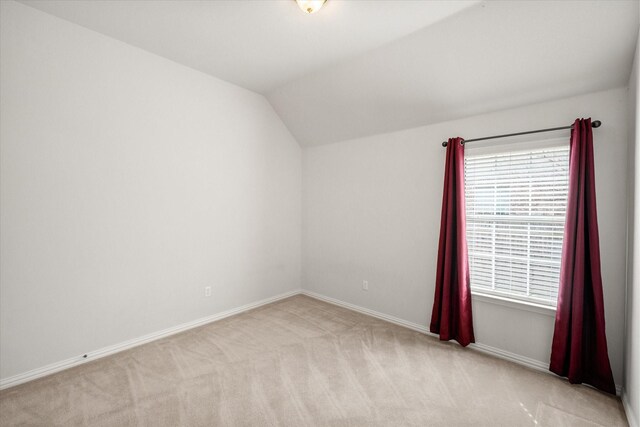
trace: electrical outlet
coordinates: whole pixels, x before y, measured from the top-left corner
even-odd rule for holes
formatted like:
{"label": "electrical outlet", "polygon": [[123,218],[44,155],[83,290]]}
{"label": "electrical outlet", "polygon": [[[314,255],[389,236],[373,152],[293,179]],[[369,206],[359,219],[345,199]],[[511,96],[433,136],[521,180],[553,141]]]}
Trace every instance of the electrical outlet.
{"label": "electrical outlet", "polygon": [[362,284],[362,288],[364,291],[368,291],[369,290],[369,286],[368,281],[364,280],[363,280]]}
{"label": "electrical outlet", "polygon": [[205,297],[210,297],[212,294],[212,290],[211,286],[207,286],[206,288],[205,286]]}

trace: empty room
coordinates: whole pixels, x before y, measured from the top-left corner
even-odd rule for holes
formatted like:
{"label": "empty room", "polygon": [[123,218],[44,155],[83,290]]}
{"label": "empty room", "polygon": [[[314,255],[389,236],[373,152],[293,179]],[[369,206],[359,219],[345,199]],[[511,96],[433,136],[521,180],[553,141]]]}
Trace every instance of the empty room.
{"label": "empty room", "polygon": [[621,426],[640,427],[640,3],[636,0],[491,1],[363,0],[0,0],[0,426]]}

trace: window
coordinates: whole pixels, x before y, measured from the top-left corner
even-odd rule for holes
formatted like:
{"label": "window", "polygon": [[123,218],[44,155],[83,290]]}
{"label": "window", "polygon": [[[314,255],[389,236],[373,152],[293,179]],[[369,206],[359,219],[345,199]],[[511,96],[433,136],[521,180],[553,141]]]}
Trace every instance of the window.
{"label": "window", "polygon": [[523,151],[465,156],[465,185],[468,247],[469,255],[471,287],[473,291],[512,298],[552,306],[556,306],[568,186],[569,147],[555,147]]}

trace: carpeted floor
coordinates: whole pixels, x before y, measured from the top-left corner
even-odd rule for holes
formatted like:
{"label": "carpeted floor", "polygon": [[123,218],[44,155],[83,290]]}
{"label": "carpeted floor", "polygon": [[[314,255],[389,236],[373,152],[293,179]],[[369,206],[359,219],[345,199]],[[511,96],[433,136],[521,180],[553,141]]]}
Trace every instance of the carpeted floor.
{"label": "carpeted floor", "polygon": [[391,324],[304,296],[295,296],[260,308],[0,392],[0,426],[51,426],[297,426],[579,426],[627,426],[620,400],[584,386],[573,386],[562,379],[497,359]]}

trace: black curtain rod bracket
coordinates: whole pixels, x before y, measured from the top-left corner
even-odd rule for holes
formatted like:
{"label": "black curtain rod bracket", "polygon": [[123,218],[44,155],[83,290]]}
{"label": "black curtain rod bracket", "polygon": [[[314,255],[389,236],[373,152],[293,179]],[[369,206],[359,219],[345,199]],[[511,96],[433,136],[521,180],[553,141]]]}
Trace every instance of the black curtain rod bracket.
{"label": "black curtain rod bracket", "polygon": [[[568,126],[558,127],[553,128],[541,129],[529,131],[507,134],[491,136],[466,140],[464,140],[460,143],[463,145],[470,142],[481,141],[485,140],[502,138],[522,135],[539,133],[555,131],[567,129],[573,129],[573,124]],[[592,122],[592,128],[597,128],[601,126],[602,122],[600,120],[596,120]],[[448,141],[443,141],[441,146],[445,147],[448,145]]]}

